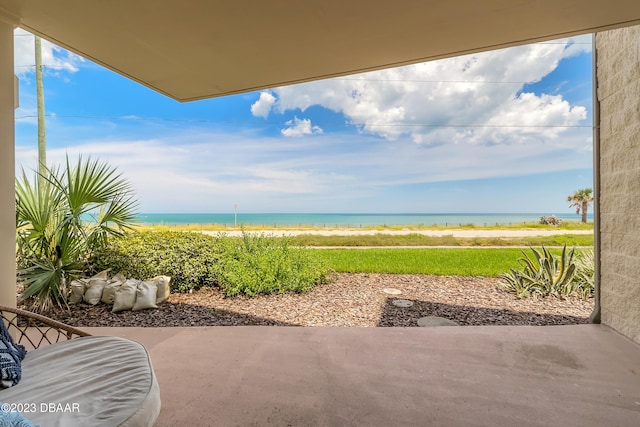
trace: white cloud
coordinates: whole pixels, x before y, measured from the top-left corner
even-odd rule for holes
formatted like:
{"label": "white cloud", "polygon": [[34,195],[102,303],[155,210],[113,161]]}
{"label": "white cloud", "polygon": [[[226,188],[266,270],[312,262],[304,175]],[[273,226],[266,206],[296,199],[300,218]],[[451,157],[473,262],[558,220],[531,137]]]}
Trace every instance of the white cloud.
{"label": "white cloud", "polygon": [[[281,139],[257,140],[251,137],[241,137],[236,134],[198,133],[183,128],[177,135],[151,139],[80,141],[61,148],[50,147],[47,151],[47,160],[50,165],[62,164],[67,154],[74,160],[80,154],[103,160],[117,167],[134,185],[144,211],[169,212],[219,211],[236,202],[245,208],[254,207],[259,211],[280,198],[287,199],[328,193],[336,180],[341,180],[339,175],[318,166],[315,162],[292,160],[291,155],[307,158],[299,144],[286,144]],[[33,171],[37,164],[37,150],[35,146],[17,145],[16,150],[16,171]]]}
{"label": "white cloud", "polygon": [[[185,128],[175,131],[168,129],[157,131],[162,136],[149,139],[105,139],[90,141],[74,141],[64,148],[52,147],[47,151],[49,164],[61,164],[67,152],[73,160],[79,153],[106,161],[118,167],[132,182],[140,199],[142,212],[230,212],[234,203],[238,203],[243,211],[268,212],[272,210],[298,212],[323,212],[329,209],[352,211],[366,209],[365,202],[384,210],[389,208],[381,195],[402,187],[449,181],[486,179],[549,173],[590,167],[593,154],[588,150],[591,130],[587,129],[572,130],[562,137],[563,145],[549,144],[539,140],[523,145],[444,144],[429,147],[415,143],[406,138],[390,143],[374,136],[324,134],[306,138],[303,144],[292,138],[257,138],[237,132],[223,133]],[[16,145],[16,169],[32,170],[37,164],[37,152],[34,144],[29,147]],[[419,191],[407,196],[404,203],[418,210],[429,211],[428,200],[421,200]],[[579,153],[572,149],[578,146],[586,148]],[[514,206],[515,211],[527,208]]]}
{"label": "white cloud", "polygon": [[[313,105],[319,105],[345,115],[350,123],[364,133],[377,135],[392,141],[407,135],[417,143],[436,144],[465,141],[482,144],[511,143],[528,142],[533,131],[540,132],[538,126],[556,126],[543,132],[545,138],[555,139],[568,128],[579,125],[586,117],[586,109],[581,106],[572,106],[560,96],[537,95],[530,93],[520,93],[525,85],[538,82],[554,70],[562,59],[591,50],[590,36],[522,46],[362,74],[353,76],[278,88],[269,93],[269,110],[278,113],[299,109],[304,111]],[[269,114],[265,104],[261,114]]]}
{"label": "white cloud", "polygon": [[[61,163],[67,151],[73,158],[80,152],[116,165],[132,181],[140,197],[143,212],[231,212],[235,202],[243,211],[266,212],[386,211],[390,209],[400,211],[451,211],[451,200],[472,204],[473,195],[463,198],[444,194],[439,201],[424,198],[425,184],[452,181],[503,178],[505,182],[513,177],[591,168],[591,128],[581,126],[587,113],[583,106],[571,104],[559,94],[533,94],[522,82],[536,82],[555,69],[561,59],[590,49],[590,45],[553,43],[474,55],[338,79],[263,91],[250,108],[256,118],[292,111],[287,119],[296,114],[276,136],[266,138],[262,129],[235,129],[225,132],[182,122],[179,127],[159,122],[136,121],[136,127],[104,122],[71,123],[59,116],[52,124],[53,143],[48,151],[49,163]],[[313,110],[299,114],[314,104],[342,113],[361,133],[323,133],[324,126]],[[35,145],[26,149],[27,138],[17,138],[16,164],[29,170],[37,164]],[[495,188],[495,200],[505,200],[523,191]],[[515,211],[537,211],[545,206],[515,205],[504,209]],[[492,209],[490,201],[469,210]],[[100,139],[84,138],[80,135],[110,135]],[[33,113],[26,107],[19,111],[26,116]],[[150,115],[144,111],[135,111],[141,117]],[[560,197],[558,204],[563,207],[566,197]],[[396,197],[392,206],[388,197]]]}
{"label": "white cloud", "polygon": [[254,116],[258,117],[262,117],[266,118],[269,114],[273,105],[276,101],[276,98],[268,91],[262,91],[259,98],[251,107],[251,112]]}
{"label": "white cloud", "polygon": [[[42,62],[44,67],[45,73],[54,74],[64,71],[73,73],[78,71],[78,67],[84,60],[83,58],[51,43],[46,40],[42,39]],[[19,28],[14,31],[14,54],[15,74],[22,77],[35,71],[35,55],[34,36]]]}
{"label": "white cloud", "polygon": [[281,134],[287,137],[300,137],[306,135],[313,135],[322,134],[323,130],[317,126],[313,126],[310,119],[298,119],[297,117],[293,117],[295,118],[284,123],[290,127],[281,130]]}

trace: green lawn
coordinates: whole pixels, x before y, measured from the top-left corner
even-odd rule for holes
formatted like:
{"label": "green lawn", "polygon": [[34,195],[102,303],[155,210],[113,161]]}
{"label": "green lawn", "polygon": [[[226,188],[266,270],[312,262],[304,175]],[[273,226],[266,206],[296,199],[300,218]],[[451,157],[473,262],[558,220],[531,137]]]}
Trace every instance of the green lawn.
{"label": "green lawn", "polygon": [[377,248],[373,249],[315,249],[320,257],[326,261],[329,266],[338,272],[363,273],[431,274],[440,275],[493,276],[506,272],[511,268],[519,268],[517,260],[523,256],[521,249],[513,248],[459,248],[422,248],[410,249]]}
{"label": "green lawn", "polygon": [[558,226],[552,226],[540,224],[536,222],[487,225],[461,224],[435,225],[395,225],[391,226],[387,225],[371,226],[349,227],[325,227],[310,225],[286,226],[258,225],[242,224],[238,226],[230,226],[219,224],[172,224],[138,225],[134,228],[141,230],[160,231],[218,231],[222,232],[246,230],[247,231],[266,231],[303,230],[368,230],[373,231],[396,230],[508,230],[530,229],[561,230],[593,230],[594,225],[592,221],[584,224],[578,221],[565,221]]}
{"label": "green lawn", "polygon": [[593,246],[594,242],[593,234],[572,234],[552,236],[542,236],[511,238],[501,238],[497,237],[487,238],[456,238],[451,235],[443,236],[427,236],[419,234],[395,235],[378,233],[373,235],[355,235],[349,236],[345,235],[327,236],[307,234],[291,237],[291,244],[301,246],[426,246],[543,246],[562,246],[566,244],[568,247],[575,246]]}
{"label": "green lawn", "polygon": [[[455,238],[451,235],[439,237],[427,236],[418,234],[394,235],[378,233],[380,234],[349,236],[342,235],[334,236],[303,235],[287,238],[289,245],[313,247],[325,246],[330,248],[319,248],[312,250],[316,255],[326,261],[327,265],[338,272],[452,275],[483,276],[494,276],[508,272],[510,268],[521,268],[517,260],[523,256],[522,249],[513,246],[524,247],[526,252],[530,252],[526,247],[555,247],[552,252],[560,254],[559,246],[576,247],[593,247],[594,241],[593,234],[570,234],[544,237],[540,236],[523,238]],[[571,229],[589,229],[593,224],[571,223],[564,226]],[[434,246],[430,248],[393,248],[393,246]],[[340,246],[362,247],[367,246],[373,248],[357,249],[331,248]],[[188,228],[177,227],[176,231],[187,231]],[[157,231],[152,227],[143,227],[148,231]],[[269,231],[265,231],[264,236],[270,236]],[[538,228],[553,228],[546,225]],[[526,224],[533,228],[537,224]],[[496,246],[499,248],[489,248],[485,246]],[[435,246],[451,246],[445,248]]]}

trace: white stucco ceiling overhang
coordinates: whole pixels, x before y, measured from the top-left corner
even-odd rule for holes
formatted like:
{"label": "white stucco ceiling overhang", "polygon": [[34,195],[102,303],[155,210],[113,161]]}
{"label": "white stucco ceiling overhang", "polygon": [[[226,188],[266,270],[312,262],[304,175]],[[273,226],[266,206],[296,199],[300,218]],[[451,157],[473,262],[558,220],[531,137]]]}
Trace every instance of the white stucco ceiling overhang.
{"label": "white stucco ceiling overhang", "polygon": [[186,101],[231,94],[406,64],[613,28],[640,23],[640,0],[416,0],[129,0],[0,0],[0,19],[8,21],[179,101]]}

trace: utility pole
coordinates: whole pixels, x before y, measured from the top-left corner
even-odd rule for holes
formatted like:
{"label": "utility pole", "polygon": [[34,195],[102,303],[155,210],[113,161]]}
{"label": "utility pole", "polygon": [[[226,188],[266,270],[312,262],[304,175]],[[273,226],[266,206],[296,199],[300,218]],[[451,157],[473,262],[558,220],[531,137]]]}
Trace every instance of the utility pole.
{"label": "utility pole", "polygon": [[44,93],[43,83],[42,62],[41,37],[35,36],[35,56],[36,78],[37,105],[38,127],[38,164],[39,180],[42,176],[46,176],[46,141],[45,118]]}
{"label": "utility pole", "polygon": [[234,227],[238,228],[237,227],[237,204],[234,204]]}

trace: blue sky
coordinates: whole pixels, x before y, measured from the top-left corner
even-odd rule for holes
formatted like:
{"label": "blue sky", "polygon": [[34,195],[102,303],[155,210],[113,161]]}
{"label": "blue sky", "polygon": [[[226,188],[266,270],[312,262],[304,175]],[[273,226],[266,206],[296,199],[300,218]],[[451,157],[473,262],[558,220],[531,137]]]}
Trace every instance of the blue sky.
{"label": "blue sky", "polygon": [[[60,163],[66,154],[97,157],[115,166],[135,185],[142,212],[231,213],[236,203],[240,212],[297,212],[518,213],[570,213],[566,197],[576,189],[593,186],[591,36],[583,36],[334,79],[181,104],[51,44],[43,43],[49,165]],[[16,169],[35,169],[37,154],[36,99],[32,36],[20,30],[15,30],[16,72],[20,80],[20,107],[16,112]]]}

